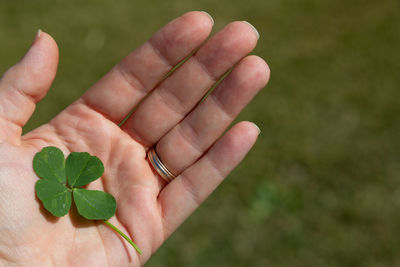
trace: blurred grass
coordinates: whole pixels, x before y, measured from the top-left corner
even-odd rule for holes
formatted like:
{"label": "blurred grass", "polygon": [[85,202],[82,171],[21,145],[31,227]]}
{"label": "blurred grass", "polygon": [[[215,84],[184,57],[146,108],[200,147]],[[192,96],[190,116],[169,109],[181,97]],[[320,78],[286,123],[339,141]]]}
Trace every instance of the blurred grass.
{"label": "blurred grass", "polygon": [[272,70],[271,82],[238,119],[255,121],[263,129],[258,143],[246,159],[211,197],[159,250],[146,266],[400,266],[399,214],[400,200],[400,138],[400,86],[399,18],[400,2],[396,0],[355,0],[351,1],[305,0],[230,0],[119,1],[93,0],[82,1],[18,0],[0,0],[0,74],[16,62],[27,50],[38,28],[48,31],[58,42],[60,49],[60,65],[58,74],[51,91],[38,108],[25,130],[29,130],[49,120],[76,98],[125,55],[138,46],[169,20],[189,10],[205,10],[212,14],[216,22],[215,29],[219,29],[232,20],[247,20],[256,26],[262,36],[254,53],[266,59]]}

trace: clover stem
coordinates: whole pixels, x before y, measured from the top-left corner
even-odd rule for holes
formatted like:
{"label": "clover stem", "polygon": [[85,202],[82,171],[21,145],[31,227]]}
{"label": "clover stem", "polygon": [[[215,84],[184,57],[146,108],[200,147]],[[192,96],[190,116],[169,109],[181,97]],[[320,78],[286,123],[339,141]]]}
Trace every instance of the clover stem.
{"label": "clover stem", "polygon": [[119,234],[135,248],[139,254],[142,254],[142,252],[140,248],[126,235],[119,229],[108,221],[106,220],[105,219],[105,224],[111,228]]}

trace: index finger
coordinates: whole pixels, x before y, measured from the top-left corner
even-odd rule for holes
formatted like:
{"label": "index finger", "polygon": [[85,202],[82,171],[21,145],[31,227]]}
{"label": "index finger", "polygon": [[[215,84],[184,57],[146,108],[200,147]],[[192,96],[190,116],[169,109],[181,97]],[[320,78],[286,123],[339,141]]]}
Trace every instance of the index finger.
{"label": "index finger", "polygon": [[114,67],[101,79],[88,90],[78,101],[96,111],[102,114],[113,122],[118,123],[122,121],[143,97],[147,95],[172,68],[187,56],[194,50],[207,38],[211,31],[213,22],[210,16],[204,12],[194,11],[186,13],[167,24],[145,43],[130,54]]}

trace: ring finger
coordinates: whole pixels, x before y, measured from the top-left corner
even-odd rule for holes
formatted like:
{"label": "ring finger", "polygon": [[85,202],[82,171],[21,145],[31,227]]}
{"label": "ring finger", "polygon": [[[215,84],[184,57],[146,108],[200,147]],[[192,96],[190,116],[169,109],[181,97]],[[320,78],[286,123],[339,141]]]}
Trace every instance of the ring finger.
{"label": "ring finger", "polygon": [[181,122],[175,127],[157,143],[156,150],[159,157],[164,164],[173,174],[177,175],[194,163],[197,159],[201,157],[224,131],[238,114],[265,85],[269,78],[269,70],[267,65],[264,60],[256,56],[248,56],[241,61],[235,68],[213,92]]}

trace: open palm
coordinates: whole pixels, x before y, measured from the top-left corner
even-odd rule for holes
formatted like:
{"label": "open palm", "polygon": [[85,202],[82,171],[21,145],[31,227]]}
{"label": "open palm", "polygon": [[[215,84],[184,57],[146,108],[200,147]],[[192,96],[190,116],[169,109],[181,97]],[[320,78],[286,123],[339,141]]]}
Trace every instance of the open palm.
{"label": "open palm", "polygon": [[[21,61],[5,73],[0,82],[0,264],[36,266],[56,265],[97,266],[142,266],[172,232],[197,208],[243,158],[255,142],[259,131],[255,125],[249,122],[240,122],[219,138],[237,115],[266,83],[269,76],[268,66],[258,56],[246,56],[256,46],[257,34],[248,23],[234,21],[205,42],[212,28],[212,21],[204,12],[189,12],[167,24],[150,39],[114,67],[81,97],[48,123],[23,136],[21,130],[32,114],[36,103],[45,96],[55,75],[58,61],[58,49],[53,39],[43,32],[37,36],[31,48]],[[32,170],[32,160],[35,154],[46,146],[55,146],[62,149],[66,157],[70,152],[86,151],[100,158],[105,166],[105,173],[100,179],[90,184],[88,188],[106,191],[116,197],[117,209],[115,216],[109,220],[131,237],[144,253],[140,255],[123,239],[100,221],[88,221],[79,216],[74,208],[64,217],[54,218],[42,206],[35,195],[34,186],[38,178]],[[148,149],[154,147],[165,165],[178,177],[168,184],[153,170],[146,157]],[[235,64],[235,68],[204,101],[200,101],[216,81]],[[170,70],[197,48],[199,48],[185,63],[165,79]],[[134,114],[121,125],[122,120],[133,110]]]}

